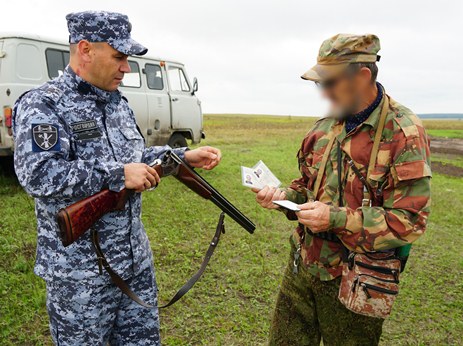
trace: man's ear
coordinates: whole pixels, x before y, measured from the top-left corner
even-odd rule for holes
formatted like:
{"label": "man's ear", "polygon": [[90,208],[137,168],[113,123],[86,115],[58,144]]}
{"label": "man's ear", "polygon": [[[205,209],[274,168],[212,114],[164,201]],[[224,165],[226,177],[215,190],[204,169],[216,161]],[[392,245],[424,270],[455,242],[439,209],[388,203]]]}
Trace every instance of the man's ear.
{"label": "man's ear", "polygon": [[365,85],[371,83],[372,74],[370,69],[366,67],[362,67],[359,72],[360,75]]}
{"label": "man's ear", "polygon": [[89,63],[92,61],[92,57],[93,49],[92,43],[86,40],[81,40],[77,45],[77,49],[81,58],[82,59],[84,63]]}

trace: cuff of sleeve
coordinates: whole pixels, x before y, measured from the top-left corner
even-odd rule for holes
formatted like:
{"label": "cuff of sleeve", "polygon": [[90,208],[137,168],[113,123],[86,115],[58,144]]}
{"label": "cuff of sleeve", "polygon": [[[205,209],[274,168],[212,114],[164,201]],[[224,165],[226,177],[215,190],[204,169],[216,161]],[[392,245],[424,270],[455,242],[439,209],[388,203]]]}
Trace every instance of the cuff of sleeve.
{"label": "cuff of sleeve", "polygon": [[185,159],[185,152],[191,150],[187,147],[183,148],[179,148],[173,149],[171,150],[177,155],[183,160]]}
{"label": "cuff of sleeve", "polygon": [[107,167],[109,176],[108,182],[108,186],[109,190],[117,192],[121,191],[125,186],[125,184],[124,165],[122,163],[118,162],[113,162],[115,163],[112,163]]}
{"label": "cuff of sleeve", "polygon": [[335,207],[331,206],[330,209],[330,230],[331,230],[336,233],[337,232],[341,230],[344,230],[347,222],[347,211],[343,208]]}
{"label": "cuff of sleeve", "polygon": [[293,221],[297,220],[298,219],[296,213],[293,211],[287,210],[283,208],[276,209],[283,213],[284,213],[288,220]]}
{"label": "cuff of sleeve", "polygon": [[291,188],[284,188],[282,189],[286,194],[286,200],[288,200],[294,203],[298,204],[302,204],[307,202],[307,198],[301,193]]}

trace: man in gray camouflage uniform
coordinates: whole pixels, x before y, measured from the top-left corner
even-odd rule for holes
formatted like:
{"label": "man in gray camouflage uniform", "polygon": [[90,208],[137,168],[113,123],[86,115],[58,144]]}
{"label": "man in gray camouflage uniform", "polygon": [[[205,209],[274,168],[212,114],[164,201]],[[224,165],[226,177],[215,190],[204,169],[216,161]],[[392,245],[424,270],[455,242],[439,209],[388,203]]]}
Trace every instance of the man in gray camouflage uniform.
{"label": "man in gray camouflage uniform", "polygon": [[[35,198],[38,227],[37,253],[35,273],[46,281],[48,310],[51,334],[55,345],[136,345],[160,345],[158,310],[141,307],[126,296],[111,282],[109,275],[99,273],[98,260],[93,249],[89,232],[67,248],[63,247],[58,237],[58,226],[55,218],[58,210],[105,188],[115,191],[127,188],[141,192],[152,187],[159,182],[159,176],[148,164],[161,157],[170,147],[145,147],[143,138],[138,130],[133,113],[126,100],[117,89],[125,73],[130,72],[127,56],[145,54],[148,50],[130,37],[131,25],[126,15],[106,12],[70,13],[66,18],[68,22],[71,56],[69,65],[61,76],[25,94],[17,102],[14,113],[15,155],[15,169],[21,185]],[[93,227],[99,234],[101,246],[112,268],[123,277],[137,295],[150,305],[157,305],[157,291],[150,244],[140,219],[141,195],[137,192],[129,199],[124,210],[107,214]],[[221,155],[219,149],[203,147],[195,150],[175,149],[176,153],[187,160],[192,166],[211,170],[219,163]]]}

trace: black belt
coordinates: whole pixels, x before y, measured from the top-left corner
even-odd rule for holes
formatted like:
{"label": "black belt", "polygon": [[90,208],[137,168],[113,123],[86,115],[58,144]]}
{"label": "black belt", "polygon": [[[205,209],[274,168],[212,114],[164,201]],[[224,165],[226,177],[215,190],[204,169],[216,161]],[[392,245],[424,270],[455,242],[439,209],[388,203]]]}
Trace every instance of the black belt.
{"label": "black belt", "polygon": [[[165,308],[172,305],[184,296],[195,284],[200,278],[204,272],[219,242],[221,233],[225,233],[224,222],[225,215],[222,211],[219,218],[216,230],[200,268],[178,291],[168,303],[158,308]],[[155,306],[146,303],[138,297],[138,295],[132,291],[126,282],[111,268],[102,251],[99,242],[98,232],[92,229],[92,240],[96,254],[97,254],[100,275],[103,267],[109,275],[113,283],[126,295],[131,299],[140,305],[147,308],[155,308]]]}
{"label": "black belt", "polygon": [[304,231],[311,236],[314,237],[329,241],[338,243],[342,243],[335,233],[329,231],[325,232],[314,233],[307,227],[300,223],[299,224],[300,229]]}

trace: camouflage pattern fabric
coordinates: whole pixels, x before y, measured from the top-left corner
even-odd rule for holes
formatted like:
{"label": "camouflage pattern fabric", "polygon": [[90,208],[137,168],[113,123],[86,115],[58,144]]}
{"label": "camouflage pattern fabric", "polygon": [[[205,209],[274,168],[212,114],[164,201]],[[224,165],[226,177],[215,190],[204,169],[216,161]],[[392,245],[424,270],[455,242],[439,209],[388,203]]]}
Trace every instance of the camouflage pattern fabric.
{"label": "camouflage pattern fabric", "polygon": [[143,55],[147,53],[148,49],[131,38],[131,34],[132,26],[127,16],[119,13],[102,11],[86,11],[84,12],[71,13],[66,16],[68,28],[70,34],[69,39],[69,43],[77,43],[82,40],[86,40],[90,42],[106,42],[121,53],[128,55]]}
{"label": "camouflage pattern fabric", "polygon": [[348,259],[349,265],[344,265],[338,298],[349,310],[363,315],[375,317],[385,318],[389,317],[395,300],[399,291],[399,285],[401,261],[390,254],[376,252],[367,254],[351,253]]}
{"label": "camouflage pattern fabric", "polygon": [[369,62],[377,62],[377,54],[380,49],[380,42],[378,36],[371,34],[362,35],[344,34],[337,34],[323,42],[319,50],[319,54],[317,60],[317,64],[335,64],[346,63]]}
{"label": "camouflage pattern fabric", "polygon": [[354,63],[373,63],[380,60],[378,53],[380,49],[380,42],[378,36],[371,34],[360,35],[348,34],[338,34],[322,42],[317,59],[317,64],[301,76],[301,78],[318,82],[332,78],[344,71],[349,64]]}
{"label": "camouflage pattern fabric", "polygon": [[[99,277],[80,280],[69,279],[47,282],[47,307],[50,318],[50,330],[53,341],[56,345],[98,345],[143,346],[160,345],[158,309],[150,309],[142,308],[125,295],[105,277]],[[150,304],[157,305],[157,294],[153,269],[151,266],[138,275],[127,280],[130,287],[141,299]]]}
{"label": "camouflage pattern fabric", "polygon": [[[301,204],[312,197],[331,206],[329,231],[336,235],[348,249],[361,253],[391,249],[411,243],[424,233],[430,209],[430,160],[429,141],[419,118],[408,109],[391,99],[374,171],[369,178],[374,191],[381,192],[383,196],[381,206],[362,206],[363,185],[347,162],[349,156],[362,174],[366,175],[370,154],[383,100],[364,123],[348,134],[344,126],[337,138],[341,142],[342,155],[343,207],[339,207],[337,160],[336,150],[331,150],[318,196],[311,196],[325,148],[328,143],[327,135],[336,126],[343,126],[332,118],[324,118],[318,121],[304,139],[298,155],[301,177],[293,181],[287,192],[288,199]],[[310,273],[324,281],[340,277],[342,270],[341,244],[306,235],[301,254],[302,260]],[[293,244],[298,244],[303,230],[297,228],[292,237]],[[296,219],[295,215],[288,213],[288,218]]]}
{"label": "camouflage pattern fabric", "polygon": [[348,310],[337,298],[341,278],[329,281],[322,281],[311,274],[305,267],[301,267],[297,275],[292,272],[295,247],[293,246],[289,262],[284,274],[279,293],[270,332],[269,346],[318,346],[323,339],[323,346],[337,346],[341,345],[352,346],[370,346],[378,344],[382,330],[383,319],[369,317],[357,314]]}
{"label": "camouflage pattern fabric", "polygon": [[[62,76],[27,93],[16,102],[14,113],[15,159],[15,169],[20,183],[35,200],[38,234],[35,273],[53,285],[60,285],[61,280],[77,282],[99,278],[97,261],[88,232],[71,245],[65,248],[59,239],[56,215],[60,209],[98,192],[105,187],[117,192],[124,188],[124,164],[135,162],[151,163],[172,148],[167,146],[145,148],[144,141],[137,128],[134,115],[119,91],[109,92],[94,87],[79,77],[68,66]],[[128,201],[124,210],[110,213],[102,217],[93,227],[98,231],[102,249],[113,269],[125,279],[137,277],[151,267],[153,260],[149,242],[140,219],[141,207],[141,194],[135,193]],[[184,149],[175,149],[176,153],[184,157]],[[56,300],[50,295],[49,309]],[[100,315],[101,311],[93,309],[94,315]],[[101,276],[109,281],[109,276],[105,273]],[[84,317],[76,315],[76,323]],[[94,292],[90,287],[88,294]]]}

